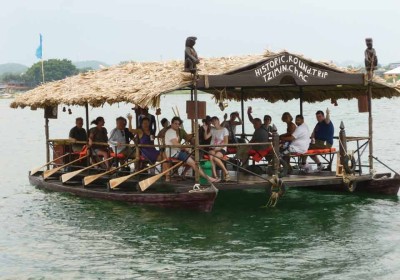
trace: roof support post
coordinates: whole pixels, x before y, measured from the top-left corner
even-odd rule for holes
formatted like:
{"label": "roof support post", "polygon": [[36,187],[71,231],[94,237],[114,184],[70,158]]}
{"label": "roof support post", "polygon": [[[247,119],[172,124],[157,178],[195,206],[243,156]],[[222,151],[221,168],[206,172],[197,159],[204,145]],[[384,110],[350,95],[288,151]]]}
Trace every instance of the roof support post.
{"label": "roof support post", "polygon": [[[89,107],[88,103],[85,103],[85,113],[86,125],[86,129],[87,137],[89,137]],[[88,167],[90,164],[90,158],[88,157],[87,156],[86,160]],[[89,142],[89,139],[88,140]]]}
{"label": "roof support post", "polygon": [[[46,162],[50,162],[50,156],[49,139],[49,118],[45,117],[45,132],[46,148]],[[49,165],[47,165],[47,170],[49,170]]]}
{"label": "roof support post", "polygon": [[300,91],[299,92],[300,108],[300,115],[303,115],[303,88],[301,85],[299,88]]}
{"label": "roof support post", "polygon": [[371,70],[368,74],[368,105],[369,117],[368,121],[369,127],[369,168],[370,174],[372,173],[373,165],[373,126],[372,107],[372,79],[373,73]]}
{"label": "roof support post", "polygon": [[241,118],[243,123],[242,124],[242,133],[241,138],[244,139],[245,137],[245,130],[244,113],[244,102],[243,97],[244,95],[243,88],[241,88]]}
{"label": "roof support post", "polygon": [[89,132],[89,112],[88,103],[86,103],[85,106],[85,110],[86,126],[86,130],[88,134]]}
{"label": "roof support post", "polygon": [[[201,168],[199,164],[200,158],[198,144],[199,146],[199,138],[198,129],[199,131],[198,122],[198,104],[197,85],[197,80],[198,78],[197,69],[193,75],[193,83],[194,87],[193,94],[195,105],[195,113],[194,128],[195,142],[194,146],[195,150],[195,162],[197,167]],[[195,170],[195,183],[199,182],[199,172],[197,168]]]}

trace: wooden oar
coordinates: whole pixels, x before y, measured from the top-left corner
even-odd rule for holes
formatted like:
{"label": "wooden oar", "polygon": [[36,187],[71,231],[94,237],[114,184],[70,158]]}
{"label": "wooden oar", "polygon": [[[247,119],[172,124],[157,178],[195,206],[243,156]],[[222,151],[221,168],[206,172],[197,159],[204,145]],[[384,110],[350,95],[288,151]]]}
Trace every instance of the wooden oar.
{"label": "wooden oar", "polygon": [[85,176],[83,180],[83,182],[84,186],[88,185],[93,182],[105,175],[109,174],[115,171],[132,163],[138,160],[133,160],[128,162],[127,162],[117,167],[102,173],[98,174],[91,175],[89,176]]}
{"label": "wooden oar", "polygon": [[86,155],[80,158],[70,162],[62,166],[48,170],[44,171],[43,174],[43,178],[45,179],[57,172],[63,168],[70,165],[83,159],[89,156],[90,155]]}
{"label": "wooden oar", "polygon": [[163,176],[169,172],[173,169],[177,167],[178,167],[184,163],[185,162],[181,161],[170,168],[156,175],[146,179],[139,182],[139,185],[141,189],[141,191],[144,191],[149,187]]}
{"label": "wooden oar", "polygon": [[142,172],[155,167],[156,166],[165,162],[167,160],[165,159],[155,164],[138,171],[132,174],[125,176],[113,179],[109,181],[109,185],[111,189],[116,188],[116,187],[130,178]]}
{"label": "wooden oar", "polygon": [[63,174],[61,177],[61,181],[64,183],[71,179],[80,173],[93,167],[99,165],[108,161],[112,159],[114,159],[114,157],[110,157],[110,158],[104,160],[96,163],[92,165],[79,170],[78,170]]}
{"label": "wooden oar", "polygon": [[35,169],[33,169],[30,171],[30,175],[34,175],[35,174],[39,171],[44,167],[45,167],[50,164],[68,155],[70,155],[70,153],[68,153],[66,154],[61,156],[47,163],[42,166]]}

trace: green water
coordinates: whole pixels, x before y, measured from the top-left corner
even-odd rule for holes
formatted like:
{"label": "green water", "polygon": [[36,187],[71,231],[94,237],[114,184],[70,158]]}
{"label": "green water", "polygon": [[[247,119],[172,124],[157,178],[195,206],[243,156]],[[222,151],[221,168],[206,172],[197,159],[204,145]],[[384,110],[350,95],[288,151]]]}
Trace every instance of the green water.
{"label": "green water", "polygon": [[[280,200],[276,208],[262,208],[269,198],[263,192],[220,192],[212,214],[134,206],[121,203],[84,199],[64,194],[41,191],[29,185],[26,174],[29,169],[44,163],[43,124],[42,111],[18,110],[8,109],[8,102],[0,99],[0,127],[3,134],[1,141],[3,149],[1,160],[0,231],[0,279],[7,279],[360,279],[400,279],[400,216],[400,205],[398,196],[393,197],[353,195],[345,193],[321,192],[290,189],[285,197]],[[375,122],[377,128],[377,146],[385,147],[378,150],[380,158],[399,171],[400,166],[393,154],[386,152],[386,138],[378,132],[386,129],[377,115]],[[51,121],[52,137],[61,138],[74,118],[83,111],[73,107],[74,116],[62,115],[57,122]],[[386,116],[394,116],[397,105],[392,101],[378,101]],[[348,119],[348,131],[355,130],[361,125],[356,119]],[[334,111],[336,118],[343,118],[346,107],[350,104]],[[400,151],[399,143],[395,141],[388,151]],[[97,109],[90,112],[95,117],[98,113]],[[118,115],[126,113],[120,107]],[[116,112],[107,112],[112,118]],[[5,134],[14,136],[10,140]],[[112,128],[110,119],[107,127]],[[309,117],[309,123],[315,122]],[[278,119],[277,113],[272,117]]]}

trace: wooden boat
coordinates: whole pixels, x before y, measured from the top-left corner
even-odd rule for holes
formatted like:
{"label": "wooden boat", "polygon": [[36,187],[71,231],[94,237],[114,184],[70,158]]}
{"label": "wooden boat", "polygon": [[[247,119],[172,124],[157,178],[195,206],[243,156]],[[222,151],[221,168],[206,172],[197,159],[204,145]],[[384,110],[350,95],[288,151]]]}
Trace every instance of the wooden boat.
{"label": "wooden boat", "polygon": [[[329,170],[311,174],[306,174],[299,172],[277,179],[281,168],[279,155],[275,152],[267,167],[255,166],[261,169],[260,173],[251,172],[240,169],[230,172],[231,182],[216,184],[220,191],[259,189],[269,193],[282,195],[287,188],[311,188],[321,190],[329,189],[339,191],[375,193],[389,195],[397,195],[400,185],[399,175],[392,177],[390,173],[373,174],[373,158],[372,99],[376,98],[400,96],[400,87],[388,84],[374,77],[372,71],[367,74],[346,71],[325,63],[318,63],[288,52],[274,53],[269,52],[262,56],[250,56],[234,58],[203,59],[202,72],[181,73],[182,65],[175,62],[145,63],[133,63],[69,78],[64,81],[49,83],[16,98],[10,106],[14,108],[28,106],[34,109],[41,108],[50,113],[57,109],[58,104],[78,105],[86,107],[86,130],[89,128],[89,105],[98,107],[106,103],[128,102],[137,105],[159,107],[160,96],[176,90],[190,91],[190,98],[187,102],[188,119],[192,119],[192,129],[197,138],[193,147],[196,162],[200,162],[199,151],[206,147],[199,145],[198,132],[198,119],[205,118],[206,104],[197,100],[197,90],[212,94],[223,109],[227,101],[233,100],[241,102],[241,115],[244,120],[244,101],[256,98],[272,103],[279,100],[286,101],[296,99],[300,101],[299,114],[303,114],[303,103],[327,100],[347,99],[354,98],[365,102],[369,116],[369,136],[346,137],[344,125],[341,125],[339,151],[324,153],[329,159]],[[78,181],[77,185],[63,184],[57,180],[45,181],[35,174],[29,177],[32,184],[41,188],[71,193],[82,196],[164,206],[182,206],[210,212],[217,193],[215,189],[207,189],[199,193],[190,191],[194,184],[198,183],[198,173],[193,181],[182,183],[171,183],[173,191],[167,195],[159,192],[161,188],[156,188],[151,192],[139,193],[135,190],[130,191],[122,190],[108,192],[104,185],[99,188],[84,188]],[[356,143],[357,149],[350,167],[345,159],[348,155],[347,144]],[[48,120],[50,116],[46,116],[46,143],[49,143],[47,153],[47,161],[50,161],[50,146],[55,148],[57,143],[48,138]],[[267,142],[275,151],[279,151],[279,139],[275,130],[271,142]],[[369,146],[368,165],[363,165],[361,147]],[[332,171],[334,156],[338,159],[336,172]],[[246,135],[244,124],[238,136]],[[161,182],[157,182],[155,186],[166,186]],[[153,75],[158,79],[147,79]],[[54,158],[61,155],[54,152]],[[117,76],[111,75],[114,70]],[[233,144],[236,146],[249,144]]]}
{"label": "wooden boat", "polygon": [[214,186],[209,187],[193,188],[193,186],[168,184],[163,182],[158,182],[153,185],[145,192],[141,192],[137,187],[137,181],[128,181],[118,189],[112,191],[105,186],[105,180],[98,182],[94,185],[89,187],[84,187],[81,181],[82,177],[80,176],[67,184],[64,184],[58,179],[62,173],[58,173],[47,179],[43,179],[42,173],[38,173],[34,175],[29,174],[29,182],[33,185],[41,189],[52,191],[67,193],[82,197],[107,200],[124,202],[141,205],[148,205],[166,208],[180,208],[194,210],[204,212],[209,212],[212,210],[218,191]]}

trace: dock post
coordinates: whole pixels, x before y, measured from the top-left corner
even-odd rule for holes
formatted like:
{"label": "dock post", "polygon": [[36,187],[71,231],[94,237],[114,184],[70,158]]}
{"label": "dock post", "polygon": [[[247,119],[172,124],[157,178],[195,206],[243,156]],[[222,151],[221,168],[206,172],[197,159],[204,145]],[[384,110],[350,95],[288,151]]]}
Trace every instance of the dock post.
{"label": "dock post", "polygon": [[277,133],[277,129],[275,125],[273,125],[272,128],[272,135],[271,140],[272,138],[273,156],[273,174],[278,175],[279,173],[280,160],[279,157],[279,134]]}

